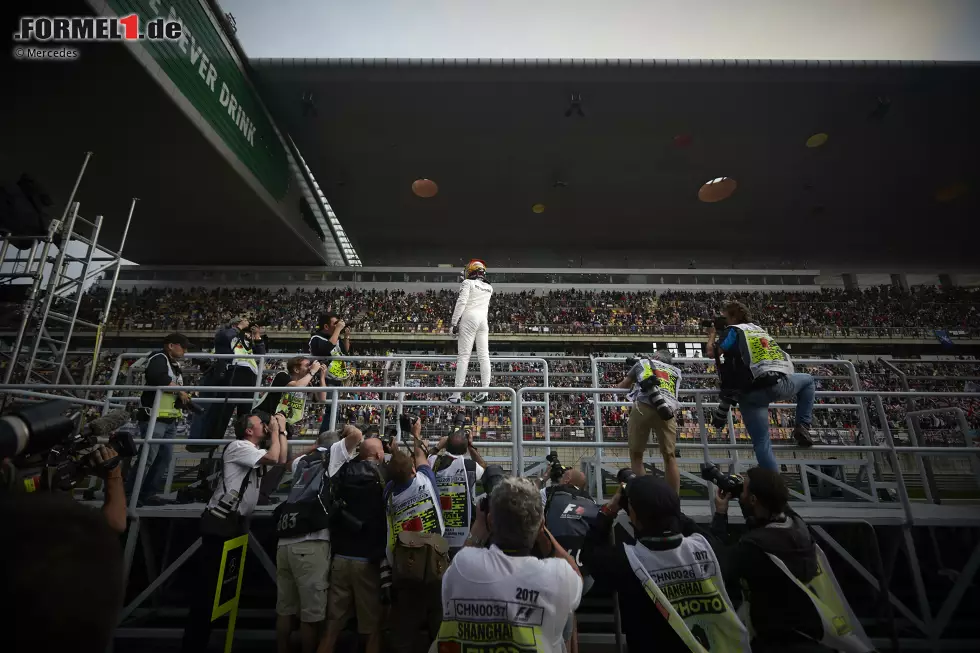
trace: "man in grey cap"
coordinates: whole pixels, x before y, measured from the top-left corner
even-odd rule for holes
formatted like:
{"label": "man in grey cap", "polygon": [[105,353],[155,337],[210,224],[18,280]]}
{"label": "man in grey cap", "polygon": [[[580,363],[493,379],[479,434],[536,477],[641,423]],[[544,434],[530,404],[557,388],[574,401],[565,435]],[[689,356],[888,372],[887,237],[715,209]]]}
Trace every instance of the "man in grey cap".
{"label": "man in grey cap", "polygon": [[[183,386],[183,378],[178,361],[184,357],[191,344],[183,334],[173,333],[164,338],[164,348],[151,353],[145,360],[144,375],[145,385],[152,387],[163,386]],[[140,497],[130,497],[139,505],[160,505],[168,502],[157,495],[163,491],[165,477],[172,454],[172,445],[150,445],[145,470],[145,479],[140,492]],[[183,416],[183,408],[190,403],[190,396],[183,392],[163,392],[156,413],[156,420],[153,432],[153,440],[175,439],[177,424]],[[155,397],[155,390],[147,389],[141,396],[138,417],[140,437],[146,437]],[[131,495],[135,486],[137,465],[133,464],[130,470],[126,485],[127,494]]]}

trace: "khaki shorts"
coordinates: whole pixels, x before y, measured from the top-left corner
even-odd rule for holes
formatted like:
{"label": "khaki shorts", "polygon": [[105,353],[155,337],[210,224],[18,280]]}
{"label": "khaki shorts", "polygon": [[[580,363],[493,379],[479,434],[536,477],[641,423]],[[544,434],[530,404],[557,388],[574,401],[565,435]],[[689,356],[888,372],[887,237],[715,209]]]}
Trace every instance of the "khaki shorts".
{"label": "khaki shorts", "polygon": [[628,425],[628,448],[631,453],[644,453],[647,447],[651,430],[655,431],[660,451],[664,457],[675,456],[677,428],[676,417],[665,422],[659,415],[654,407],[645,403],[639,403],[634,405],[629,416]]}
{"label": "khaki shorts", "polygon": [[380,572],[378,564],[341,557],[334,557],[331,579],[331,589],[329,599],[328,622],[339,622],[342,627],[356,611],[358,632],[363,635],[375,633],[380,630],[382,608],[380,597]]}
{"label": "khaki shorts", "polygon": [[330,565],[330,542],[322,540],[311,540],[277,547],[277,598],[276,611],[278,615],[299,615],[302,622],[313,623],[324,620],[326,615],[328,580]]}

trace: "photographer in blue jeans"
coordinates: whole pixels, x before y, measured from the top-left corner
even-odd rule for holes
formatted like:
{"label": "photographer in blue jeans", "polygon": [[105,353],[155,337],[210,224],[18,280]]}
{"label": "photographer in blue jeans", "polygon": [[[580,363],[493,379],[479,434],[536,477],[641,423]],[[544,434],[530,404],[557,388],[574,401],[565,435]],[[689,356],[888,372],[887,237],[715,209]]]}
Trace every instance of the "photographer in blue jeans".
{"label": "photographer in blue jeans", "polygon": [[[723,315],[703,322],[708,328],[706,355],[715,358],[721,384],[722,397],[719,408],[714,411],[711,423],[717,428],[724,428],[727,423],[727,414],[732,404],[738,404],[760,467],[778,471],[778,463],[773,453],[769,431],[769,406],[771,402],[796,399],[796,424],[793,434],[799,447],[811,447],[813,443],[810,432],[815,389],[813,377],[804,373],[795,373],[793,364],[789,357],[763,328],[751,322],[751,315],[744,305],[736,301],[726,305]],[[724,328],[722,335],[718,335],[719,328]]]}

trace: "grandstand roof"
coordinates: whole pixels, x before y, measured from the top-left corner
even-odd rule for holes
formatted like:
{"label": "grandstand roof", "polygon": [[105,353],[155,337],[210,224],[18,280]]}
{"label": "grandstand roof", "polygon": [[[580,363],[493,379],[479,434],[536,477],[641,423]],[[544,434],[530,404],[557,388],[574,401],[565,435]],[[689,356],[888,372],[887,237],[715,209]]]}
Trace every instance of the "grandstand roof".
{"label": "grandstand roof", "polygon": [[[0,58],[0,78],[4,80],[0,116],[3,134],[0,140],[0,183],[12,186],[25,171],[52,197],[51,214],[60,217],[87,151],[95,152],[76,195],[86,219],[102,213],[105,219],[100,244],[117,249],[132,197],[139,197],[123,256],[138,263],[199,264],[323,264],[323,260],[268,207],[122,44],[78,43],[79,60],[68,62],[18,62],[9,53]],[[86,2],[46,0],[31,8],[35,14],[74,15],[91,11]],[[16,16],[25,12],[21,3],[4,3],[1,25],[12,35],[17,29]]]}
{"label": "grandstand roof", "polygon": [[[771,252],[773,260],[836,266],[858,258],[889,264],[975,265],[975,240],[980,203],[980,121],[980,65],[927,62],[270,60],[250,61],[271,111],[294,139],[366,264],[447,263],[477,255],[499,265],[536,264],[549,251],[554,259],[607,264],[628,255],[630,267],[697,257],[699,265],[732,261],[732,251]],[[737,191],[727,200],[711,204],[698,201],[698,189],[707,181],[724,175],[738,180]],[[417,177],[436,180],[440,193],[429,200],[414,196],[410,187]],[[581,94],[584,116],[564,116],[572,93]],[[830,137],[822,147],[807,148],[807,138],[821,132]],[[312,91],[315,115],[300,100]],[[937,202],[941,188],[955,198]],[[531,212],[537,203],[546,205],[543,213]]]}

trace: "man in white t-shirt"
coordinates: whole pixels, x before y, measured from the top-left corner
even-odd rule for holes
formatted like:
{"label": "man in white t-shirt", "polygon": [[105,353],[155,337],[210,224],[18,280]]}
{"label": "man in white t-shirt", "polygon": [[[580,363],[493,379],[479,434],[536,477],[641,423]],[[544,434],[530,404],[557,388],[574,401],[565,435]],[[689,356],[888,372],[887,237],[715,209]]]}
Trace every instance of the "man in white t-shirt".
{"label": "man in white t-shirt", "polygon": [[[537,645],[539,653],[558,653],[563,650],[562,631],[570,613],[577,608],[581,598],[583,584],[576,563],[544,527],[540,496],[534,483],[526,479],[507,477],[495,488],[490,497],[489,516],[479,510],[465,548],[458,553],[443,578],[442,592],[443,620],[438,639],[439,647],[466,649],[470,647],[489,650],[519,648]],[[540,551],[551,553],[551,557],[540,559],[530,553],[536,542]],[[481,548],[489,541],[489,548]]]}
{"label": "man in white t-shirt", "polygon": [[[260,415],[250,414],[237,418],[234,425],[236,440],[228,444],[222,454],[222,471],[213,494],[202,517],[201,547],[197,553],[198,563],[197,577],[201,584],[194,593],[181,647],[182,653],[190,653],[206,650],[211,628],[211,616],[222,554],[225,541],[237,535],[209,530],[216,523],[214,515],[225,515],[219,519],[236,524],[235,534],[247,533],[246,521],[257,505],[259,492],[258,468],[264,465],[285,463],[287,452],[285,418],[281,415],[272,416],[266,425]],[[258,446],[268,438],[268,450]]]}
{"label": "man in white t-shirt", "polygon": [[[276,556],[277,578],[277,636],[279,653],[288,653],[295,619],[299,618],[303,653],[314,653],[317,648],[319,625],[326,617],[328,581],[330,570],[331,554],[329,529],[325,527],[290,537],[279,537]],[[322,471],[322,462],[315,466],[313,462],[322,460],[318,455],[327,454],[327,477],[333,477],[344,463],[349,461],[363,438],[362,432],[352,426],[345,426],[339,435],[334,431],[324,432],[319,436],[317,445],[297,456],[290,463],[295,491],[299,479],[307,469],[318,472]],[[291,515],[286,511],[295,504],[289,504],[295,498],[292,494],[280,508],[287,522]],[[315,522],[306,514],[300,513],[305,519],[300,519],[301,525]],[[326,513],[315,521],[316,525],[326,521]]]}

